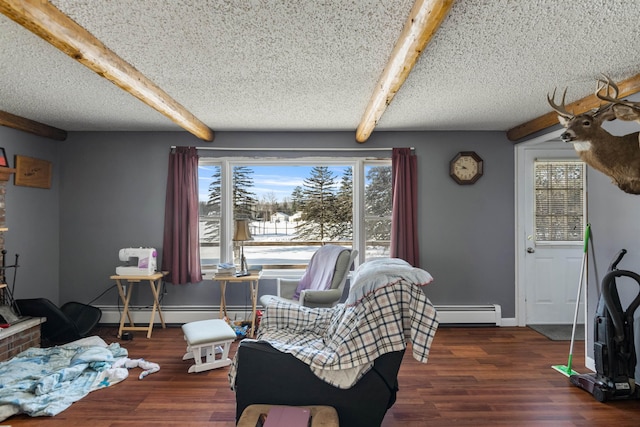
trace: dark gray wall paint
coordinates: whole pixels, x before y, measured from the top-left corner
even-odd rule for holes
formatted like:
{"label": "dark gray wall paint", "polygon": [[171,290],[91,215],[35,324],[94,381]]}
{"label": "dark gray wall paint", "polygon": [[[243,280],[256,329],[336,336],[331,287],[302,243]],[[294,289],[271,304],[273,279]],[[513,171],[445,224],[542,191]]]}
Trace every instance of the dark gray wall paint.
{"label": "dark gray wall paint", "polygon": [[[501,304],[504,318],[515,317],[514,220],[514,146],[500,133],[452,133],[430,133],[419,143],[415,144],[420,168],[420,189],[419,216],[424,219],[420,227],[420,245],[422,266],[434,276],[435,281],[428,293],[434,304]],[[458,151],[476,151],[484,160],[484,176],[473,185],[461,187],[449,177],[449,162]]]}
{"label": "dark gray wall paint", "polygon": [[[36,241],[24,241],[20,249],[40,268],[44,257],[50,263],[35,281],[25,274],[17,287],[20,297],[40,296],[46,283],[48,297],[60,304],[70,300],[88,302],[114,285],[109,278],[120,263],[117,253],[120,248],[131,246],[154,246],[162,253],[162,238],[165,192],[169,147],[175,145],[208,146],[185,132],[72,132],[65,142],[49,141],[8,130],[10,135],[19,135],[20,144],[30,143],[28,155],[54,159],[55,185],[53,190],[17,189],[12,197],[25,193],[23,198],[8,205],[8,215],[17,236],[33,235],[33,223],[38,223]],[[353,132],[300,133],[271,133],[219,132],[211,145],[221,147],[245,147],[258,149],[248,155],[274,156],[274,152],[260,153],[259,147],[308,148],[344,148],[415,147],[418,158],[421,266],[436,278],[426,291],[435,304],[501,304],[504,317],[515,317],[514,272],[514,211],[513,144],[500,132],[375,132],[365,145],[355,143]],[[219,304],[218,286],[210,281],[182,286],[168,285],[163,302],[165,306],[203,306]],[[474,186],[459,186],[449,176],[449,162],[457,152],[475,150],[485,161],[485,174]],[[228,304],[243,304],[249,299],[245,287],[232,287],[228,292]],[[118,304],[117,292],[113,288],[94,303],[109,305]],[[260,294],[275,292],[274,280],[263,280],[260,285]],[[140,304],[149,299],[148,290],[140,288]],[[29,210],[35,218],[24,217],[18,210]],[[28,199],[27,190],[39,195]]]}
{"label": "dark gray wall paint", "polygon": [[[15,254],[20,254],[14,293],[16,298],[45,297],[57,302],[59,295],[59,257],[60,253],[59,242],[59,203],[60,183],[59,179],[60,163],[58,155],[60,142],[36,136],[5,127],[0,127],[0,147],[4,147],[11,167],[15,167],[15,154],[51,161],[53,165],[52,185],[50,189],[15,186],[13,177],[7,182],[6,201],[6,224],[9,229],[5,234],[5,247],[7,251],[7,265],[14,264]],[[13,271],[8,271],[7,277],[10,285],[13,278]]]}

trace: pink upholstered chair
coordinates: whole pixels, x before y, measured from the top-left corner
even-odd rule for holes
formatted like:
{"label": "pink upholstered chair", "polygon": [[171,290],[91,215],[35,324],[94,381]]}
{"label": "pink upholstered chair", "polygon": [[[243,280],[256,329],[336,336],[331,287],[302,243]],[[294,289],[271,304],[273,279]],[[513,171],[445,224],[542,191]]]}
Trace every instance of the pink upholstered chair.
{"label": "pink upholstered chair", "polygon": [[[358,251],[345,248],[334,245],[325,245],[315,252],[304,275],[301,279],[293,279],[277,278],[277,295],[265,295],[260,298],[261,304],[266,307],[272,299],[282,299],[295,302],[308,307],[332,307],[340,301],[350,270]],[[314,279],[318,279],[318,275],[323,275],[329,282],[328,288],[323,290],[313,289]],[[322,261],[327,259],[335,259],[328,271],[320,271],[328,267]],[[313,287],[309,289],[300,289],[301,281],[305,281]],[[335,253],[333,258],[331,252]]]}

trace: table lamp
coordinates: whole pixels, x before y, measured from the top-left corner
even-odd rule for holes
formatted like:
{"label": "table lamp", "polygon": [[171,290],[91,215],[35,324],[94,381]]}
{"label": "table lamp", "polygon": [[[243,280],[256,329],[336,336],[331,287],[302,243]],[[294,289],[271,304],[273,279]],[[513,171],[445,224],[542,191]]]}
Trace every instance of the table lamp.
{"label": "table lamp", "polygon": [[250,275],[247,264],[246,259],[244,255],[244,241],[252,240],[251,234],[249,230],[249,220],[245,219],[235,220],[235,229],[233,239],[233,241],[237,241],[241,242],[241,257],[240,271],[235,275],[238,277],[246,276]]}

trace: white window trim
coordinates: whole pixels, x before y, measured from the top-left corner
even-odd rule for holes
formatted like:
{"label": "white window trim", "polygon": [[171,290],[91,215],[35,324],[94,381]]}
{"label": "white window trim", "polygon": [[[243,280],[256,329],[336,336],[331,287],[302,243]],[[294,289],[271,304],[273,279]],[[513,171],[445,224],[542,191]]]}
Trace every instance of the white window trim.
{"label": "white window trim", "polygon": [[[234,224],[233,217],[233,202],[232,187],[230,181],[234,166],[277,166],[285,164],[292,165],[317,165],[325,163],[332,166],[351,166],[353,170],[353,216],[354,220],[352,248],[358,250],[358,255],[354,263],[356,267],[364,261],[366,244],[364,200],[365,196],[365,180],[364,172],[365,166],[390,166],[391,159],[375,159],[363,157],[346,157],[342,158],[330,157],[314,157],[259,159],[251,157],[209,157],[201,156],[200,164],[220,165],[221,171],[221,200],[220,263],[234,263],[232,237]],[[289,276],[298,278],[301,274],[301,270],[291,269],[264,269],[262,278]],[[202,272],[206,276],[215,272],[210,269],[206,269]]]}

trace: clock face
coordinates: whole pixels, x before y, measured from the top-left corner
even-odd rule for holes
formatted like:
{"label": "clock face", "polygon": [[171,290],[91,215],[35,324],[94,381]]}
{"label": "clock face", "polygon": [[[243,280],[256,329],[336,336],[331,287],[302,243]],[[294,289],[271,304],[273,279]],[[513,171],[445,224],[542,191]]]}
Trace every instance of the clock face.
{"label": "clock face", "polygon": [[459,179],[464,180],[469,180],[477,174],[478,170],[478,165],[476,161],[472,157],[464,156],[459,158],[457,162],[454,165],[454,172]]}
{"label": "clock face", "polygon": [[459,152],[450,163],[450,174],[453,179],[460,184],[472,184],[478,180],[483,173],[483,160],[474,152]]}

